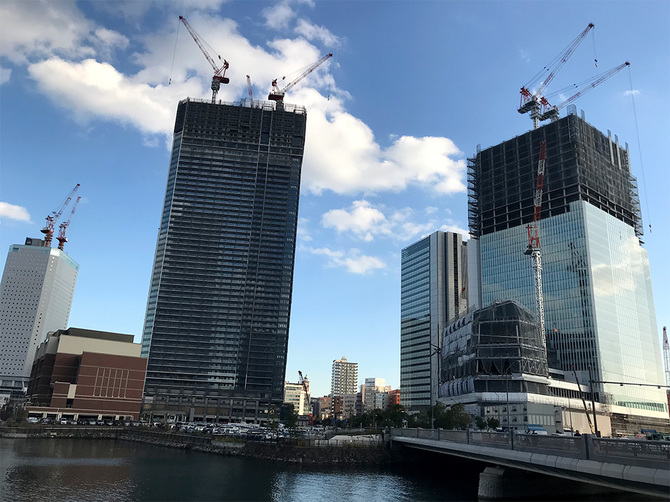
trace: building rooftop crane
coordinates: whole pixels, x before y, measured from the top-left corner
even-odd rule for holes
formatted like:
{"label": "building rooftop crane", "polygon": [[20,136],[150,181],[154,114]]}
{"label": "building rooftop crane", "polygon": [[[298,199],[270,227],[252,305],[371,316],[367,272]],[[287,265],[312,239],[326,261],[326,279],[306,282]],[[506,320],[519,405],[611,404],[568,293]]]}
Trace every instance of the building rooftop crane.
{"label": "building rooftop crane", "polygon": [[247,87],[248,93],[250,100],[251,104],[250,102],[251,107],[253,107],[253,95],[251,79],[249,75],[246,75],[247,83]]}
{"label": "building rooftop crane", "polygon": [[302,80],[328,59],[334,55],[330,53],[323,56],[317,61],[309,66],[297,77],[282,88],[279,87],[278,81],[283,81],[286,77],[281,77],[281,79],[274,79],[272,82],[272,89],[268,96],[268,99],[273,101],[282,102],[284,98],[285,93]]}
{"label": "building rooftop crane", "polygon": [[[549,84],[571,56],[586,36],[594,27],[594,23],[590,23],[571,43],[566,49],[557,56],[537,74],[525,85],[521,87],[521,100],[518,112],[522,114],[529,113],[532,120],[534,129],[538,128],[541,117],[541,111],[543,95],[544,91]],[[550,73],[534,92],[530,90],[542,77],[548,70]]]}
{"label": "building rooftop crane", "polygon": [[58,242],[59,242],[58,249],[62,251],[64,248],[64,244],[69,241],[65,236],[66,231],[70,223],[75,212],[79,202],[80,202],[81,196],[79,196],[76,200],[74,204],[71,212],[69,217],[67,221],[62,223],[59,227],[59,234],[57,238]]}
{"label": "building rooftop crane", "polygon": [[215,73],[212,78],[211,88],[212,92],[212,103],[215,103],[217,94],[221,84],[228,84],[230,80],[225,75],[226,71],[229,67],[229,63],[219,55],[217,55],[218,59],[223,62],[220,67],[205,47],[204,44],[206,44],[183,16],[179,16],[179,18],[182,22],[212,67]]}
{"label": "building rooftop crane", "polygon": [[588,86],[565,100],[558,105],[552,107],[544,97],[541,98],[541,106],[542,112],[539,117],[539,121],[543,121],[549,119],[555,122],[559,117],[559,110],[567,105],[571,103],[582,95],[596,87],[617,73],[624,68],[631,65],[627,61],[603,73],[585,81],[576,86]]}
{"label": "building rooftop crane", "polygon": [[46,223],[45,227],[40,231],[45,234],[45,247],[50,247],[53,237],[55,223],[60,217],[62,213],[66,206],[67,206],[78,189],[81,184],[77,184],[70,193],[63,204],[56,210],[49,214],[46,218]]}
{"label": "building rooftop crane", "polygon": [[546,148],[546,142],[541,140],[540,147],[536,185],[534,197],[534,212],[533,221],[527,226],[528,234],[528,246],[524,253],[531,256],[533,261],[534,280],[536,304],[536,310],[540,324],[542,347],[546,355],[546,341],[544,311],[542,284],[542,276],[541,249],[539,234],[543,188],[543,183],[545,170]]}

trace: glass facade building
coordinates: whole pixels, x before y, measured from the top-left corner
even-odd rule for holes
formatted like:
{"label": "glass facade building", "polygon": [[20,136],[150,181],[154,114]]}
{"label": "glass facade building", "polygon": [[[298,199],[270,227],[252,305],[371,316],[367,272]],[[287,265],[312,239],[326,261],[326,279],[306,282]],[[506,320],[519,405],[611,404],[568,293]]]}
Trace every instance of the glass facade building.
{"label": "glass facade building", "polygon": [[437,353],[440,349],[441,342],[439,334],[449,321],[467,311],[467,257],[466,246],[460,234],[438,231],[403,249],[401,256],[401,342],[400,395],[401,403],[406,409],[428,406],[437,399],[438,373]]}
{"label": "glass facade building", "polygon": [[478,153],[469,164],[469,210],[471,236],[479,241],[481,264],[481,296],[483,305],[511,298],[531,311],[535,310],[535,292],[531,258],[523,253],[528,244],[527,224],[533,220],[533,198],[540,141],[546,141],[547,154],[540,230],[545,326],[550,366],[569,373],[576,369],[582,383],[588,383],[591,368],[595,398],[613,414],[646,416],[655,419],[667,418],[667,405],[663,389],[635,384],[664,385],[647,253],[641,245],[642,229],[636,182],[630,171],[628,150],[619,146],[618,140],[605,135],[576,115],[569,116]]}
{"label": "glass facade building", "polygon": [[165,199],[155,255],[142,341],[142,355],[148,359],[144,412],[167,418],[266,421],[269,407],[282,403],[288,340],[300,181],[305,135],[306,109],[288,104],[276,111],[272,103],[254,102],[254,107],[186,99],[178,105]]}

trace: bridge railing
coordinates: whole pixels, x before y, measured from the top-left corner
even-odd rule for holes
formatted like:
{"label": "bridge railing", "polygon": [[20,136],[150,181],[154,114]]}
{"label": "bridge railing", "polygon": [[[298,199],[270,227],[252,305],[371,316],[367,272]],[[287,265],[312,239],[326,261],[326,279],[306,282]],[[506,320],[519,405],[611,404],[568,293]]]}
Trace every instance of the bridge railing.
{"label": "bridge railing", "polygon": [[456,443],[545,454],[571,458],[666,469],[670,466],[670,442],[664,441],[630,440],[622,439],[600,438],[587,434],[580,436],[544,436],[532,434],[515,433],[511,435],[507,432],[491,432],[467,430],[452,430],[411,428],[393,428],[390,432],[391,439],[401,437]]}
{"label": "bridge railing", "polygon": [[638,440],[614,439],[589,437],[589,447],[590,459],[607,462],[633,464],[635,465],[662,464],[661,467],[668,469],[670,465],[670,442],[666,441]]}

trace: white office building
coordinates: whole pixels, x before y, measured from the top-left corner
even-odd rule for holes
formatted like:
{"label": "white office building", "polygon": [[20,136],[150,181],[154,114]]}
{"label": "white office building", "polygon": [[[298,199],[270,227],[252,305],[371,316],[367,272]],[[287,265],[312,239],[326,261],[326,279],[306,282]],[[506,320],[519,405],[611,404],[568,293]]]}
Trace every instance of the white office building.
{"label": "white office building", "polygon": [[64,252],[55,248],[45,247],[43,240],[27,238],[24,245],[14,245],[10,246],[0,287],[0,386],[3,392],[22,391],[26,389],[37,347],[44,341],[48,332],[67,328],[79,265]]}

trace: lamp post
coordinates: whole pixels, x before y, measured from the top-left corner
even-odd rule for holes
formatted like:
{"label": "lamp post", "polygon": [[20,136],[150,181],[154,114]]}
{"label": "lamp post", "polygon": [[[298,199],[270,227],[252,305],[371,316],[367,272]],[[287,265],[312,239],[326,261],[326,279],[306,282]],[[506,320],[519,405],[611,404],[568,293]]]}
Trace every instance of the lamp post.
{"label": "lamp post", "polygon": [[430,391],[431,399],[430,398],[431,406],[431,429],[434,429],[434,408],[437,404],[437,400],[433,394],[435,387],[433,383],[433,367],[432,362],[434,354],[438,356],[437,375],[438,396],[439,396],[440,374],[441,345],[439,342],[440,338],[440,328],[438,324],[438,346],[431,343],[430,364],[430,383],[431,387]]}

